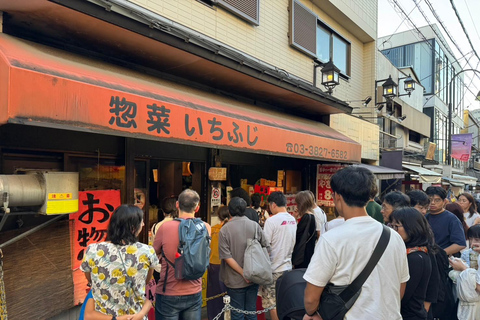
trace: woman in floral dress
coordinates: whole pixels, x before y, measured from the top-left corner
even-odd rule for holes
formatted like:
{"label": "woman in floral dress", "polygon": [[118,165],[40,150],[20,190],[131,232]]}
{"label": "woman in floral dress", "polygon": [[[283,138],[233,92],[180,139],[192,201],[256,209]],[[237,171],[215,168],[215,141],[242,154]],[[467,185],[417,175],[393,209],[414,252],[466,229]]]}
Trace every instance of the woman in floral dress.
{"label": "woman in floral dress", "polygon": [[85,313],[85,319],[104,320],[114,319],[121,320],[147,320],[147,314],[153,304],[145,297],[145,285],[151,280],[154,268],[159,262],[154,250],[151,246],[138,242],[138,236],[144,226],[143,219],[143,212],[138,207],[131,205],[122,205],[116,209],[111,218],[108,228],[106,241],[89,245],[80,268],[92,284],[93,299],[88,301]]}

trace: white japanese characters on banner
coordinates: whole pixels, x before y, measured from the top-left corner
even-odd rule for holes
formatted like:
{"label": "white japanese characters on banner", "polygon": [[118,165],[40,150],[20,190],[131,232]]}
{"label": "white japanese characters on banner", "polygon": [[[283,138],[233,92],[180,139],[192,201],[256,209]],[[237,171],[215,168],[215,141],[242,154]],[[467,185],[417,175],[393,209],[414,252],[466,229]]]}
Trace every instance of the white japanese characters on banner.
{"label": "white japanese characters on banner", "polygon": [[330,185],[330,180],[334,173],[343,168],[343,165],[317,165],[317,205],[325,207],[334,207],[334,204],[332,195],[332,191]]}

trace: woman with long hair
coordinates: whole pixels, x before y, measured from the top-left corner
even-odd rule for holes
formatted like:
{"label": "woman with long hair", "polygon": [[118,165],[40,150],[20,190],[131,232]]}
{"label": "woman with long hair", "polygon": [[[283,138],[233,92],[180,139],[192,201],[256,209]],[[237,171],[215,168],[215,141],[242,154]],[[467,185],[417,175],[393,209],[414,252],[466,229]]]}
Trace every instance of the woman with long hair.
{"label": "woman with long hair", "polygon": [[469,227],[468,226],[466,222],[464,214],[464,210],[460,204],[456,202],[454,203],[448,203],[445,207],[446,210],[452,212],[460,221],[464,230],[465,236],[467,239],[467,232]]}
{"label": "woman with long hair", "polygon": [[471,194],[467,193],[463,193],[459,195],[457,202],[461,207],[463,211],[466,224],[468,228],[472,226],[477,218],[480,218],[480,216],[477,212],[477,209],[475,200]]}
{"label": "woman with long hair", "polygon": [[410,273],[410,278],[406,285],[405,293],[401,302],[401,312],[403,320],[423,320],[427,319],[427,311],[425,308],[425,302],[428,285],[432,270],[432,262],[429,255],[434,245],[434,237],[427,220],[419,211],[411,207],[396,209],[390,216],[391,227],[401,236],[405,243],[407,250],[407,256]]}
{"label": "woman with long hair", "polygon": [[315,217],[312,211],[315,205],[314,201],[309,191],[301,191],[297,193],[295,200],[297,205],[297,211],[294,216],[297,220],[296,240],[292,255],[292,263],[295,269],[306,268],[310,262],[314,252],[315,244],[317,237]]}
{"label": "woman with long hair", "polygon": [[154,250],[151,246],[138,242],[138,236],[144,226],[143,217],[143,211],[134,205],[121,205],[113,213],[108,227],[106,241],[89,245],[80,268],[92,285],[92,291],[93,299],[88,300],[85,312],[85,320],[109,320],[114,319],[125,320],[146,320],[148,312],[153,304],[145,297],[145,285],[151,280],[154,268],[159,262]]}

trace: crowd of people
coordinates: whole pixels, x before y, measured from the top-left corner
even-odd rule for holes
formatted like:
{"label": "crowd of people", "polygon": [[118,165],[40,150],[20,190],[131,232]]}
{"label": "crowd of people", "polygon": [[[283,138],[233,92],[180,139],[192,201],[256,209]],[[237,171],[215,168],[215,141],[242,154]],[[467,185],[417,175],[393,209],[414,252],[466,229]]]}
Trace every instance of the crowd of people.
{"label": "crowd of people", "polygon": [[[271,320],[278,320],[275,282],[293,269],[306,269],[303,277],[306,282],[302,309],[305,313],[303,319],[322,319],[319,313],[325,288],[348,286],[371,264],[374,248],[379,246],[384,234],[388,232],[383,251],[353,299],[348,305],[345,319],[456,319],[463,320],[480,319],[480,274],[478,270],[480,247],[480,218],[474,198],[468,193],[461,193],[455,202],[448,201],[445,188],[432,186],[424,190],[413,190],[406,194],[396,191],[386,194],[380,204],[375,201],[377,195],[376,180],[371,171],[356,167],[346,167],[332,176],[331,185],[336,217],[327,222],[327,216],[316,204],[314,194],[309,190],[297,192],[295,200],[297,208],[294,213],[287,213],[287,199],[282,192],[271,192],[262,208],[262,197],[257,194],[250,196],[241,188],[233,189],[228,206],[221,206],[216,212],[220,223],[212,227],[204,221],[201,226],[210,241],[207,296],[215,296],[225,291],[231,298],[232,319],[258,319],[256,314],[246,315],[236,310],[254,311],[262,308],[269,309]],[[145,319],[153,304],[145,295],[145,285],[152,278],[154,270],[158,270],[155,299],[155,319],[173,319],[200,320],[202,303],[202,278],[179,278],[176,260],[180,255],[180,220],[193,219],[199,208],[200,196],[188,188],[177,197],[164,198],[162,206],[166,219],[152,227],[153,248],[137,241],[143,226],[143,212],[135,206],[122,205],[114,213],[108,229],[107,241],[89,246],[81,267],[92,286],[92,297],[85,305],[85,319]],[[272,282],[260,285],[248,278],[244,272],[246,252],[253,238],[268,251]],[[223,306],[221,299],[214,299],[207,302],[208,318],[212,319],[222,312]]]}

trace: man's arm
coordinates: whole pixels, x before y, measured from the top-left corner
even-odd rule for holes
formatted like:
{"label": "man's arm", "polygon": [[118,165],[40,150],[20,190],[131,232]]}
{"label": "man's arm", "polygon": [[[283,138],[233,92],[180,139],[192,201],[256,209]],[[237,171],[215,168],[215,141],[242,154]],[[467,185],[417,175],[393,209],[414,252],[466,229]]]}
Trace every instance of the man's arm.
{"label": "man's arm", "polygon": [[467,246],[461,246],[457,244],[453,243],[455,244],[453,244],[443,250],[448,254],[446,255],[452,255],[459,252],[465,248]]}
{"label": "man's arm", "polygon": [[306,314],[307,320],[311,318],[307,316],[313,314],[318,310],[320,303],[320,298],[323,292],[324,288],[325,287],[319,287],[307,282],[305,290],[304,299],[304,305],[307,315]]}
{"label": "man's arm", "polygon": [[401,282],[400,291],[400,298],[403,299],[405,293],[406,287],[406,282],[402,283]]}
{"label": "man's arm", "polygon": [[232,258],[226,258],[228,259],[223,259],[226,263],[229,266],[236,272],[239,274],[244,278],[245,282],[250,283],[250,281],[245,278],[243,274],[243,268]]}

